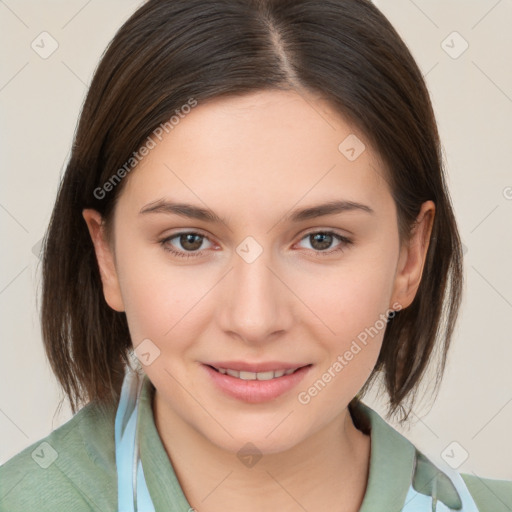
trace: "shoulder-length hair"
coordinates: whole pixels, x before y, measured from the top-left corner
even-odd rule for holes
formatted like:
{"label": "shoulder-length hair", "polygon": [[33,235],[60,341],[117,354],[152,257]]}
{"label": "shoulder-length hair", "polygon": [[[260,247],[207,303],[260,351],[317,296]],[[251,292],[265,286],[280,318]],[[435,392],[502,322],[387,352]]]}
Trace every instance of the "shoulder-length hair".
{"label": "shoulder-length hair", "polygon": [[[461,244],[444,175],[441,148],[434,113],[424,79],[408,48],[383,14],[368,0],[148,0],[124,23],[108,46],[96,70],[81,112],[70,159],[61,183],[44,244],[41,321],[44,344],[51,365],[75,412],[80,404],[93,400],[105,402],[117,400],[131,344],[126,315],[112,310],[105,301],[93,245],[81,213],[84,208],[94,208],[102,214],[107,226],[126,179],[126,164],[154,130],[193,99],[199,103],[211,98],[271,89],[311,91],[329,100],[334,108],[365,135],[386,166],[387,179],[397,208],[398,228],[401,242],[407,242],[423,201],[433,200],[436,210],[423,276],[414,301],[388,321],[379,357],[371,375],[352,403],[360,399],[380,373],[389,396],[388,416],[400,409],[405,422],[415,399],[417,389],[437,346],[436,394],[440,383],[460,304],[463,281]],[[122,179],[107,189],[103,186],[116,175]],[[408,398],[410,409],[403,407]]]}

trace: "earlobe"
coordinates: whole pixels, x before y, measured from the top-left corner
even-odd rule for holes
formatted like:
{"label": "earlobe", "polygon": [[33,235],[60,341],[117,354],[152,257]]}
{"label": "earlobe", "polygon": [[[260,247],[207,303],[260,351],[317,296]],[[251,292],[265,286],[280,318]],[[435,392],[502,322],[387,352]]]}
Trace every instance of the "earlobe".
{"label": "earlobe", "polygon": [[81,212],[87,225],[88,229],[94,248],[102,282],[104,295],[106,301],[109,306],[116,311],[123,312],[124,308],[113,251],[108,242],[105,233],[103,218],[99,212],[93,209],[85,209]]}
{"label": "earlobe", "polygon": [[401,248],[394,285],[391,303],[396,302],[400,303],[403,309],[408,307],[413,301],[421,282],[424,267],[434,220],[435,212],[435,205],[432,201],[428,201],[423,204],[419,214],[409,242]]}

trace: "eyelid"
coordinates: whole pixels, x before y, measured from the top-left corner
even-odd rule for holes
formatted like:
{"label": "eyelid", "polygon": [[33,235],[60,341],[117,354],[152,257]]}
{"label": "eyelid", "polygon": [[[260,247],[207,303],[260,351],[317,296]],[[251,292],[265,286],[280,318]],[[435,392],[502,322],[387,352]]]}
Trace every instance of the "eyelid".
{"label": "eyelid", "polygon": [[[300,235],[301,239],[310,234],[319,233],[332,233],[342,237],[348,238],[352,236],[351,232],[346,231],[342,232],[342,231],[335,228],[323,227],[312,227],[314,228],[309,228]],[[348,234],[343,234],[346,233]]]}

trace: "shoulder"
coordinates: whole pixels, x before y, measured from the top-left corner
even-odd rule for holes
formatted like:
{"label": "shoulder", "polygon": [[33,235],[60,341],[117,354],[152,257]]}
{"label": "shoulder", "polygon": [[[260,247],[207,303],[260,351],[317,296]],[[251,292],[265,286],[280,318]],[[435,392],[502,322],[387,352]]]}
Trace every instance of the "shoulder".
{"label": "shoulder", "polygon": [[482,478],[475,475],[460,473],[480,512],[510,512],[512,509],[512,480],[503,480]]}
{"label": "shoulder", "polygon": [[63,510],[85,511],[94,510],[108,511],[117,509],[117,481],[115,465],[115,451],[114,430],[115,408],[103,406],[93,403],[85,406],[66,423],[46,437],[28,447],[0,467],[0,512],[12,512],[34,510],[41,512]]}

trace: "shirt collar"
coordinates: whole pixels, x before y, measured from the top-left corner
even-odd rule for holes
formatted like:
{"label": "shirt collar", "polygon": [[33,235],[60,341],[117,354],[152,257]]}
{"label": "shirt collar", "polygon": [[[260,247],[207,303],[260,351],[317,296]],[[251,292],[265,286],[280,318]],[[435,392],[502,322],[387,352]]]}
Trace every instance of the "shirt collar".
{"label": "shirt collar", "polygon": [[350,409],[356,427],[365,433],[369,433],[371,441],[370,462],[369,476],[366,490],[361,507],[359,512],[374,512],[378,510],[385,510],[391,512],[400,511],[403,507],[407,493],[413,479],[415,466],[415,447],[406,439],[389,425],[372,409],[359,400]]}
{"label": "shirt collar", "polygon": [[427,496],[432,496],[434,491],[437,499],[453,510],[460,510],[462,506],[460,497],[452,481],[407,439],[390,425],[375,411],[360,401],[355,403],[351,411],[354,423],[359,429],[366,433],[370,433],[371,442],[370,468],[367,489],[359,512],[374,512],[378,510],[399,511],[403,508],[408,491],[411,484],[416,491]]}
{"label": "shirt collar", "polygon": [[[371,447],[368,482],[362,504],[359,512],[374,512],[382,510],[397,512],[402,509],[411,483],[417,491],[430,496],[433,489],[437,489],[437,497],[448,506],[456,510],[462,507],[458,493],[448,477],[441,472],[407,439],[381,418],[379,414],[359,400],[349,407],[354,423],[358,429],[370,435]],[[140,454],[148,488],[156,509],[160,508],[173,512],[191,509],[179,483],[174,470],[160,438],[154,422],[152,407],[154,387],[145,375],[140,398],[139,414],[140,436]]]}

